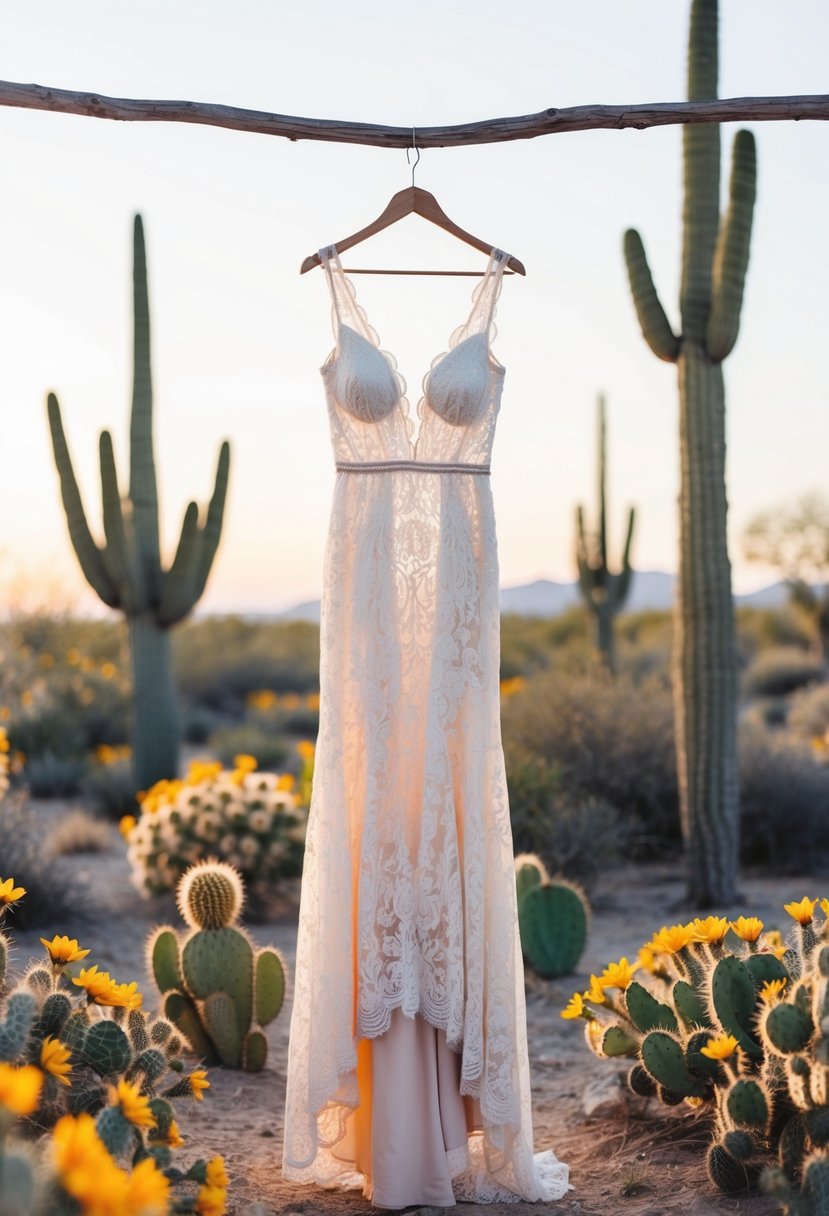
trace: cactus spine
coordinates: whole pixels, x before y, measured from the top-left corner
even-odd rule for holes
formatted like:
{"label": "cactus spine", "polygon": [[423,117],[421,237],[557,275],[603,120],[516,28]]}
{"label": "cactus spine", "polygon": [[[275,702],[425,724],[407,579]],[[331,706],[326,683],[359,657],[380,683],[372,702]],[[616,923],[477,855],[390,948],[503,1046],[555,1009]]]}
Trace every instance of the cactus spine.
{"label": "cactus spine", "polygon": [[160,557],[157,485],[153,447],[149,312],[145,247],[141,216],[134,217],[134,374],[130,437],[130,485],[127,499],[120,496],[110,432],[103,431],[99,440],[105,544],[97,544],[90,531],[64,433],[57,396],[48,394],[49,424],[69,533],[84,576],[106,605],[124,612],[128,620],[133,683],[133,747],[136,783],[141,789],[177,775],[180,733],[170,650],[170,629],[193,609],[204,589],[220,539],[229,470],[229,444],[222,443],[213,493],[203,524],[195,501],[187,506],[176,554],[170,568],[163,570]]}
{"label": "cactus spine", "polygon": [[[680,394],[680,562],[675,631],[674,679],[678,766],[683,831],[687,853],[690,897],[699,907],[734,901],[738,859],[738,800],[736,754],[736,669],[731,577],[726,534],[725,443],[725,396],[722,363],[736,342],[748,259],[756,183],[756,152],[752,133],[740,130],[735,139],[728,211],[721,222],[719,211],[720,167],[720,126],[708,124],[683,128],[685,196],[681,291],[682,334],[675,334],[659,301],[639,233],[627,231],[624,246],[633,298],[644,337],[658,358],[677,364]],[[718,0],[692,0],[687,91],[690,100],[714,99],[717,94],[718,56]]]}
{"label": "cactus spine", "polygon": [[600,395],[597,403],[598,425],[598,527],[591,546],[586,533],[583,507],[579,505],[576,511],[576,557],[580,590],[587,609],[593,615],[596,632],[596,648],[604,663],[611,673],[615,668],[614,619],[623,606],[629,592],[631,578],[630,553],[635,521],[635,511],[630,507],[623,552],[621,570],[617,573],[609,572],[607,556],[606,508],[606,422],[604,397]]}

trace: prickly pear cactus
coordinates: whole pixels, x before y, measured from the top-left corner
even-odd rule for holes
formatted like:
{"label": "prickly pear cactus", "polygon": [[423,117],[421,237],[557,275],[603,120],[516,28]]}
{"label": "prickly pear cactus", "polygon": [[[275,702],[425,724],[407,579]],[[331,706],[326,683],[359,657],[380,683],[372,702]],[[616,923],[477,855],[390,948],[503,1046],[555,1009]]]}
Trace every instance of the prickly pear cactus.
{"label": "prickly pear cactus", "polygon": [[207,1061],[257,1072],[265,1065],[268,1047],[261,1028],[277,1017],[285,995],[285,972],[282,958],[274,948],[254,949],[248,934],[237,925],[245,894],[239,873],[227,864],[209,861],[195,864],[182,876],[177,893],[179,909],[191,931],[182,938],[171,926],[161,926],[151,936],[147,944],[148,961],[164,1001],[164,1011],[197,1053]]}
{"label": "prickly pear cactus", "polygon": [[[518,903],[518,915],[521,944],[525,959],[537,974],[545,978],[554,978],[572,973],[576,968],[586,942],[589,907],[585,895],[576,885],[560,879],[532,882],[527,886],[526,874],[523,878],[524,891]],[[520,889],[522,877],[519,873],[518,880]]]}

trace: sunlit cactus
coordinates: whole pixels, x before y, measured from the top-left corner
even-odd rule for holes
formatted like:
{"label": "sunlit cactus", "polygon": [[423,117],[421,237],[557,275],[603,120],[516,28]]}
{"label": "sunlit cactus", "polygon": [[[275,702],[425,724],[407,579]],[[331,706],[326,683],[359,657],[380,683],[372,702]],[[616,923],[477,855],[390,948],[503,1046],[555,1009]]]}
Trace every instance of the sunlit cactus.
{"label": "sunlit cactus", "polygon": [[585,946],[590,909],[586,896],[580,887],[562,878],[549,878],[541,860],[533,854],[521,854],[515,861],[519,927],[522,951],[527,962],[540,977],[551,978],[574,972]]}
{"label": "sunlit cactus", "polygon": [[606,518],[606,422],[604,397],[600,396],[597,403],[598,423],[598,519],[597,530],[593,537],[588,538],[584,520],[584,508],[579,504],[576,513],[576,555],[579,585],[585,605],[594,618],[596,630],[596,648],[609,671],[615,670],[614,620],[622,608],[629,592],[632,574],[630,556],[636,512],[631,507],[629,511],[620,572],[611,573],[608,566]]}
{"label": "sunlit cactus", "polygon": [[128,496],[121,496],[109,430],[100,435],[100,461],[103,507],[104,544],[97,543],[91,532],[69,454],[56,395],[48,394],[48,417],[70,537],[85,578],[107,606],[122,611],[128,619],[133,683],[133,752],[136,787],[147,788],[162,778],[173,778],[178,772],[180,729],[170,650],[170,628],[189,614],[202,596],[220,540],[229,471],[229,444],[222,443],[213,494],[202,523],[196,502],[188,504],[175,557],[168,570],[161,565],[157,485],[153,446],[149,308],[143,226],[139,215],[134,222],[134,374],[130,437],[130,479]]}
{"label": "sunlit cactus", "polygon": [[[735,900],[738,859],[738,797],[736,743],[736,662],[730,565],[727,543],[727,505],[725,479],[725,395],[722,364],[737,340],[749,250],[756,185],[755,140],[748,130],[736,133],[728,211],[720,218],[720,130],[717,124],[688,125],[683,128],[685,200],[680,306],[681,332],[676,334],[659,299],[638,231],[625,233],[624,248],[635,307],[645,340],[658,358],[677,365],[680,402],[680,562],[676,612],[674,679],[679,783],[683,830],[688,857],[689,895],[698,907],[731,903]],[[696,101],[716,98],[718,78],[718,0],[692,0],[688,62],[688,99]]]}

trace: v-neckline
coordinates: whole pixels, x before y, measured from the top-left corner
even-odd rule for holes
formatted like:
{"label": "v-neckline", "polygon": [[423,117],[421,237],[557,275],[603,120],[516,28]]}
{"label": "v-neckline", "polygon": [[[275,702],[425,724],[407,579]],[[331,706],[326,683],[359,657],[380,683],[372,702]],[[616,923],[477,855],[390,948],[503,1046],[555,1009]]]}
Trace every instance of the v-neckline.
{"label": "v-neckline", "polygon": [[340,319],[337,309],[337,343],[334,357],[339,358],[340,339],[339,330],[346,329],[373,348],[389,367],[398,385],[398,408],[403,418],[413,459],[417,458],[418,445],[422,436],[424,419],[422,408],[427,402],[426,384],[431,374],[454,351],[476,337],[488,338],[488,328],[471,334],[453,344],[452,340],[455,334],[469,326],[481,296],[490,284],[499,264],[497,258],[498,251],[492,248],[486,271],[473,292],[472,302],[464,322],[453,330],[449,337],[449,343],[431,362],[421,381],[421,393],[415,404],[414,415],[412,411],[412,402],[408,392],[408,382],[400,371],[396,357],[391,351],[383,347],[377,331],[369,320],[366,310],[359,302],[355,285],[343,269],[338,251],[332,246],[325,259],[332,263],[352,298],[354,307],[364,323],[368,336]]}

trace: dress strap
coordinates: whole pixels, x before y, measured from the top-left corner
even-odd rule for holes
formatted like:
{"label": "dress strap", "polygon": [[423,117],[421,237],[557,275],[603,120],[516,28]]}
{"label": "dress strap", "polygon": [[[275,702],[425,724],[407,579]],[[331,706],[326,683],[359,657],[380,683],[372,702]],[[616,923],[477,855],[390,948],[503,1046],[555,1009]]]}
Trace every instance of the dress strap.
{"label": "dress strap", "polygon": [[365,312],[357,303],[355,289],[343,269],[336,246],[330,245],[319,250],[320,261],[325,273],[332,299],[332,322],[335,336],[338,337],[339,327],[344,324],[375,344],[379,345],[377,335],[368,322]]}
{"label": "dress strap", "polygon": [[475,334],[486,333],[490,344],[494,336],[493,321],[502,283],[503,273],[511,255],[499,249],[492,249],[486,272],[473,291],[471,310],[467,320],[453,333],[450,344],[450,349]]}

